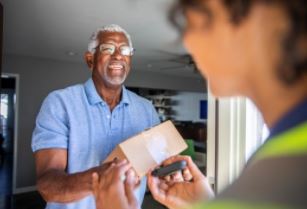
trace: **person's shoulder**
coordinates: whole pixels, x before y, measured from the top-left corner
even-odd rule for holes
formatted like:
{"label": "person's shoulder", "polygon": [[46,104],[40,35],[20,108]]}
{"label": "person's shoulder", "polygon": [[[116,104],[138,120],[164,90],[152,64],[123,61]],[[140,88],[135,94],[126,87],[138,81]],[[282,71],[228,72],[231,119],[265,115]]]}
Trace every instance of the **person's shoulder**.
{"label": "person's shoulder", "polygon": [[83,94],[84,90],[83,84],[76,84],[60,89],[54,90],[49,93],[45,99],[45,103],[50,103],[58,101],[63,101],[72,99],[76,99],[81,95]]}

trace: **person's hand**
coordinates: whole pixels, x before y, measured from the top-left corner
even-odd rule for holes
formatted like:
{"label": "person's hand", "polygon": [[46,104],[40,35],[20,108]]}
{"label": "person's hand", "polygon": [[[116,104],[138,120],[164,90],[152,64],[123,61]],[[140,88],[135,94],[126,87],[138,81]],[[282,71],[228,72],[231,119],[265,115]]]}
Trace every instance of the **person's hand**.
{"label": "person's hand", "polygon": [[100,162],[102,163],[98,166],[94,167],[90,169],[90,173],[93,173],[94,172],[98,174],[99,175],[103,175],[110,166],[111,164],[116,162],[116,159],[112,160],[114,161],[103,163],[105,162]]}
{"label": "person's hand", "polygon": [[191,158],[187,156],[175,156],[168,159],[161,164],[167,165],[177,161],[184,160],[187,162],[187,167],[183,170],[182,174],[177,172],[173,175],[163,178],[159,178],[151,175],[151,171],[147,174],[148,180],[148,186],[155,200],[172,209],[183,208],[189,205],[201,200],[206,201],[214,196],[214,194],[206,178],[197,167],[193,162]]}
{"label": "person's hand", "polygon": [[138,203],[136,198],[133,193],[134,189],[138,186],[139,180],[136,176],[129,163],[125,160],[121,161],[113,161],[105,171],[101,173],[94,172],[92,176],[92,187],[93,191],[96,201],[96,209],[112,209],[114,208],[119,209],[138,209]]}

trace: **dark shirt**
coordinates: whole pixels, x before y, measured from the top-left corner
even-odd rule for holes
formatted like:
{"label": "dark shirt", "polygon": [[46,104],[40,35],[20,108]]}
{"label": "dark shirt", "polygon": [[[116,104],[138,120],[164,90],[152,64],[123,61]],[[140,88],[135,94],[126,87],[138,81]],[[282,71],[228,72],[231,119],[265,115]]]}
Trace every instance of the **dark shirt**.
{"label": "dark shirt", "polygon": [[275,137],[275,136],[280,134],[285,131],[290,129],[302,123],[307,121],[307,98],[304,99],[304,100],[297,105],[291,110],[286,113],[270,130],[270,132],[269,139]]}

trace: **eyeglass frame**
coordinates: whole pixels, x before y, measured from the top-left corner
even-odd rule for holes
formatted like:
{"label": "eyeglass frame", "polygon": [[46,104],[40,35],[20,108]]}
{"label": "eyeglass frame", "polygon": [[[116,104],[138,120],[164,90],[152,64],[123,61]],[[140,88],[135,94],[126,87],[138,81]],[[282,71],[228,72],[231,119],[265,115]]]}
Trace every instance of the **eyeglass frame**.
{"label": "eyeglass frame", "polygon": [[[124,45],[117,47],[113,44],[111,43],[103,43],[99,45],[96,48],[97,50],[98,48],[101,53],[105,53],[102,49],[103,46],[106,45],[113,46],[114,48],[112,53],[106,53],[109,55],[114,55],[115,51],[119,49],[121,55],[124,56],[132,56],[134,54],[135,50],[134,48],[126,45]],[[130,53],[131,54],[127,55],[122,54],[121,47],[128,47],[130,51]],[[106,47],[105,49],[107,49]]]}

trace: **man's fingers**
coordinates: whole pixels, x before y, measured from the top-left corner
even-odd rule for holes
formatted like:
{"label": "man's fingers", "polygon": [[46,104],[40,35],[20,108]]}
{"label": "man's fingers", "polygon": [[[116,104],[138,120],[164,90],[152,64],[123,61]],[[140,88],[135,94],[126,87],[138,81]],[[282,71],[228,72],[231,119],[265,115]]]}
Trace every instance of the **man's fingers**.
{"label": "man's fingers", "polygon": [[193,178],[192,174],[190,173],[189,169],[185,168],[184,168],[182,172],[183,174],[184,181],[191,181]]}
{"label": "man's fingers", "polygon": [[125,175],[126,172],[131,168],[131,164],[126,161],[122,161],[117,164],[115,169],[117,169],[118,174],[121,175]]}
{"label": "man's fingers", "polygon": [[205,177],[198,168],[194,162],[193,162],[191,157],[189,156],[183,156],[177,155],[179,156],[174,156],[169,158],[163,162],[163,165],[168,165],[175,162],[183,160],[187,162],[187,167],[189,170],[191,175],[194,180],[203,179]]}
{"label": "man's fingers", "polygon": [[99,178],[98,181],[100,181],[100,187],[104,187],[108,185],[109,184],[115,183],[119,183],[119,182],[123,183],[126,177],[125,173],[131,168],[130,162],[129,164],[127,161],[128,160],[115,160],[117,161],[112,161],[106,169],[103,169],[102,165],[97,171],[98,174],[97,174]]}
{"label": "man's fingers", "polygon": [[126,172],[131,168],[131,164],[129,163],[125,160],[126,161],[121,161],[114,165],[111,169],[110,173],[108,174],[110,178],[110,181],[114,183],[123,183],[125,181],[126,177]]}
{"label": "man's fingers", "polygon": [[115,158],[114,161],[115,164],[119,166],[123,165],[128,163],[129,162],[125,159],[120,160],[117,158]]}
{"label": "man's fingers", "polygon": [[183,176],[181,172],[182,171],[178,171],[173,174],[172,175],[172,180],[175,182],[183,182],[184,180]]}
{"label": "man's fingers", "polygon": [[99,178],[98,173],[94,172],[93,174],[92,172],[92,190],[95,196],[97,197],[99,189],[100,189],[99,184]]}
{"label": "man's fingers", "polygon": [[134,170],[130,169],[129,171],[133,172],[132,173],[133,178],[134,182],[134,189],[135,189],[140,185],[141,181],[139,177]]}
{"label": "man's fingers", "polygon": [[111,165],[112,161],[108,162],[105,163],[103,161],[100,166],[101,166],[102,169],[106,169]]}
{"label": "man's fingers", "polygon": [[201,172],[197,166],[193,161],[191,157],[187,156],[182,156],[186,159],[187,163],[187,167],[189,170],[190,174],[191,174],[193,179],[197,181],[197,180],[202,179],[206,178],[205,177],[202,172]]}
{"label": "man's fingers", "polygon": [[126,196],[128,200],[129,206],[132,208],[137,208],[137,200],[134,194],[135,185],[136,181],[135,179],[136,177],[133,171],[131,169],[127,171],[127,177],[125,183],[125,190]]}
{"label": "man's fingers", "polygon": [[111,170],[109,168],[115,165],[119,165],[127,163],[127,160],[126,159],[122,160],[117,159],[119,158],[114,158],[113,160],[105,163],[103,161],[99,167],[100,172],[103,172],[107,170]]}
{"label": "man's fingers", "polygon": [[161,203],[163,203],[166,197],[165,191],[159,187],[160,183],[161,183],[159,178],[155,177],[151,175],[151,172],[149,172],[147,176],[147,178],[148,186],[155,200],[156,200]]}
{"label": "man's fingers", "polygon": [[115,166],[115,163],[112,162],[108,168],[102,170],[101,169],[99,174],[102,175],[106,175],[106,176],[110,174],[112,170]]}
{"label": "man's fingers", "polygon": [[164,182],[162,182],[159,184],[159,188],[164,191],[168,190],[169,186],[169,185]]}

